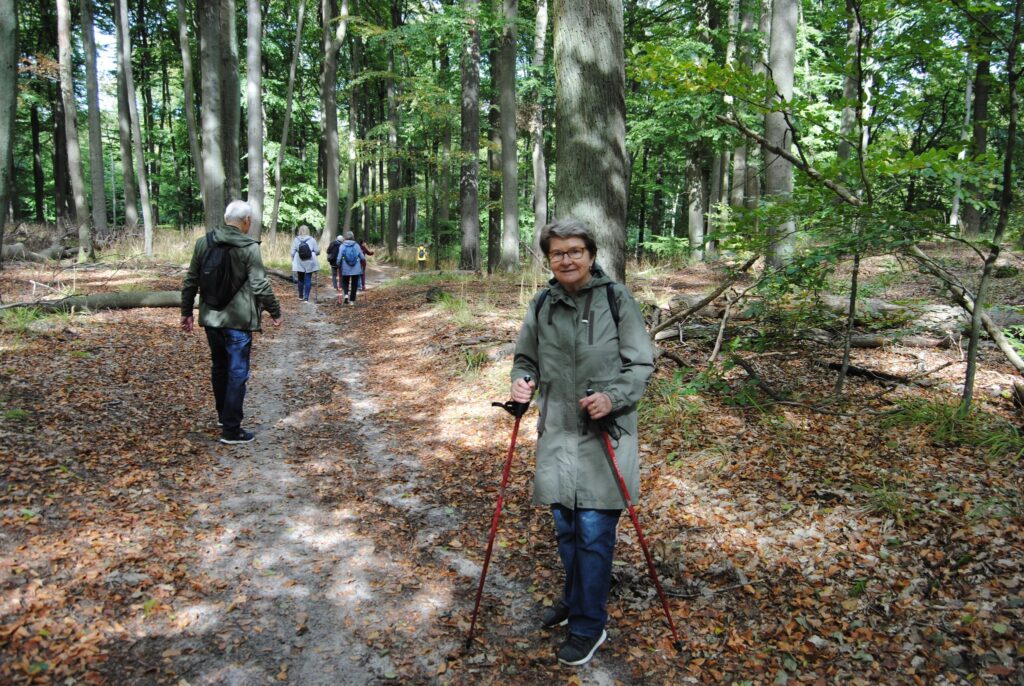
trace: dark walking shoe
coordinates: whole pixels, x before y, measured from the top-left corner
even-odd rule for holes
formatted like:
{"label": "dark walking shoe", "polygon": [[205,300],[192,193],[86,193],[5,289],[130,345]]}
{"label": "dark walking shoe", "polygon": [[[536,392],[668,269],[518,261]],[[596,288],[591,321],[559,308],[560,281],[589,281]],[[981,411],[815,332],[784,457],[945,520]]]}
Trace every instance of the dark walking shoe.
{"label": "dark walking shoe", "polygon": [[244,430],[240,430],[233,433],[223,432],[219,442],[226,444],[239,444],[251,442],[255,439],[255,434]]}
{"label": "dark walking shoe", "polygon": [[568,621],[569,607],[561,600],[546,610],[542,618],[542,624],[543,628],[548,629],[566,625]]}
{"label": "dark walking shoe", "polygon": [[570,666],[579,666],[587,664],[592,658],[598,647],[604,643],[607,638],[607,632],[602,630],[601,635],[594,637],[585,637],[574,634],[570,634],[568,639],[562,644],[557,653],[559,663]]}

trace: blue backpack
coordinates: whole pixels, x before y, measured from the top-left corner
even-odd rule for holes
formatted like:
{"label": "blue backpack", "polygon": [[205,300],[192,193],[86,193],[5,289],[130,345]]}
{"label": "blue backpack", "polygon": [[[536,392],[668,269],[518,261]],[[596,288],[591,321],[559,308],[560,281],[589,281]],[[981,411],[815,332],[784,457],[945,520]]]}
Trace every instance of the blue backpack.
{"label": "blue backpack", "polygon": [[359,261],[360,251],[357,245],[353,242],[351,243],[347,243],[342,249],[341,253],[345,263],[351,266],[355,266]]}

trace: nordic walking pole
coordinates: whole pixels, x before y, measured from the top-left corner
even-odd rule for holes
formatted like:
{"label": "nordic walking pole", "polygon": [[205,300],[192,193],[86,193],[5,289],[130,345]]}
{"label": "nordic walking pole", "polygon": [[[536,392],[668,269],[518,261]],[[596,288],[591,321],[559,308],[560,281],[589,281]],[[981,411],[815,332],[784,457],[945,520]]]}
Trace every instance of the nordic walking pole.
{"label": "nordic walking pole", "polygon": [[[615,476],[618,482],[620,490],[635,528],[641,546],[645,556],[648,569],[657,591],[674,640],[673,647],[678,651],[682,651],[682,644],[672,618],[667,600],[655,568],[652,557],[641,529],[635,509],[632,503],[623,477],[618,467],[614,451],[607,430],[596,422],[599,426],[604,444]],[[593,394],[593,389],[587,389],[586,393],[588,396]]]}
{"label": "nordic walking pole", "polygon": [[[505,403],[493,402],[492,406],[501,407],[514,416],[515,420],[509,448],[507,454],[501,481],[498,498],[493,516],[481,574],[476,595],[471,624],[466,640],[466,648],[470,648],[486,576],[488,569],[505,494],[505,490],[508,482],[519,428],[521,419],[529,407],[529,402],[521,403],[510,400]],[[531,381],[531,376],[525,376],[523,380],[527,383]]]}

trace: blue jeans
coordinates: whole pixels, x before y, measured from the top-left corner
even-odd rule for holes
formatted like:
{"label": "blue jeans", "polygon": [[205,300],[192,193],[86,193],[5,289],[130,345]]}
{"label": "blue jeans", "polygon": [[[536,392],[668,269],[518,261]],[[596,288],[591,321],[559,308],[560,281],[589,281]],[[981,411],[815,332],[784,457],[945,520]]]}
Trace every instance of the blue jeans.
{"label": "blue jeans", "polygon": [[206,327],[206,334],[212,357],[211,378],[218,416],[223,425],[224,434],[234,434],[240,430],[243,416],[243,404],[246,391],[246,383],[249,375],[252,335],[249,331],[221,328]]}
{"label": "blue jeans", "polygon": [[572,634],[588,637],[595,637],[600,635],[607,621],[606,605],[609,593],[617,525],[622,510],[571,509],[559,504],[552,505],[558,549],[565,572],[563,600],[569,608],[568,625]]}
{"label": "blue jeans", "polygon": [[299,298],[308,301],[312,283],[312,272],[297,272],[297,285]]}

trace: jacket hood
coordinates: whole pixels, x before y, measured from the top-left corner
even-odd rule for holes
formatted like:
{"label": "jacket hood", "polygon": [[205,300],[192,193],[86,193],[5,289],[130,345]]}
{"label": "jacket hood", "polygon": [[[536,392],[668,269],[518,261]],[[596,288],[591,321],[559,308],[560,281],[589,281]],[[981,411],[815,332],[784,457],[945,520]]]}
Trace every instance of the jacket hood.
{"label": "jacket hood", "polygon": [[213,230],[214,238],[217,242],[228,244],[235,247],[242,247],[254,244],[258,244],[259,242],[243,233],[234,226],[224,225]]}

